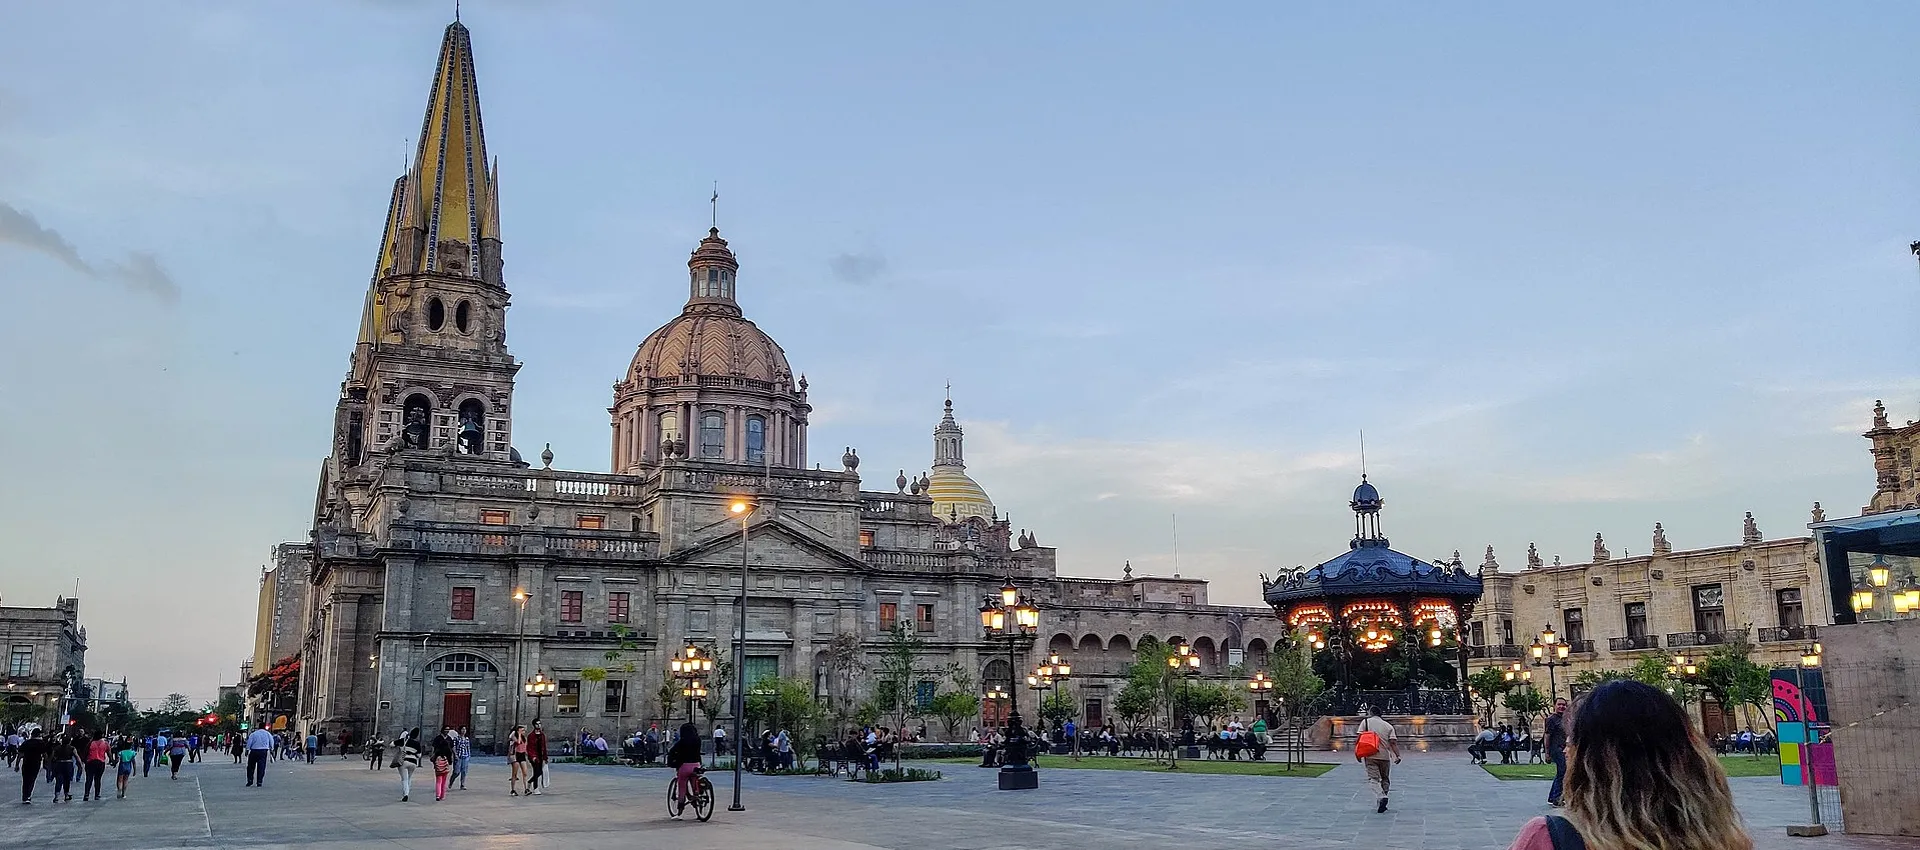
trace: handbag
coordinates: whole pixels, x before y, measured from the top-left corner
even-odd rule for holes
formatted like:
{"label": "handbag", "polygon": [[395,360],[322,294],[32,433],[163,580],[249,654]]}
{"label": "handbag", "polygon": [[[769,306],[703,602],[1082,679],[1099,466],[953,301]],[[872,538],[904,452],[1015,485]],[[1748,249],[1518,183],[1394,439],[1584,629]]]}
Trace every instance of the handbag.
{"label": "handbag", "polygon": [[1566,818],[1555,815],[1549,815],[1545,818],[1550,839],[1554,850],[1586,850],[1584,839]]}

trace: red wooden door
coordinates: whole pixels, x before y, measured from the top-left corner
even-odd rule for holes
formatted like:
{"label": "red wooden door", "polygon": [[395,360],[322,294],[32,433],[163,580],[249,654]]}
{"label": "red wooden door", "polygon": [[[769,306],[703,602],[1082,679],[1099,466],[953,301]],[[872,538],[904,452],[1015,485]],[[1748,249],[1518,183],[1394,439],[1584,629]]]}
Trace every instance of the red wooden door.
{"label": "red wooden door", "polygon": [[471,692],[447,692],[443,698],[442,725],[457,730],[470,726],[471,718],[472,696]]}

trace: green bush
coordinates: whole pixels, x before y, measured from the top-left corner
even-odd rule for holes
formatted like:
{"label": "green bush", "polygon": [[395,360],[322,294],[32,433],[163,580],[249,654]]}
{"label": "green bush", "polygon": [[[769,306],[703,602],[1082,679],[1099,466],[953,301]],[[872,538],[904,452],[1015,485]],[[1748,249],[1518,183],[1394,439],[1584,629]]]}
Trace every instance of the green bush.
{"label": "green bush", "polygon": [[981,744],[958,743],[954,744],[908,744],[897,748],[901,760],[958,758],[967,757],[978,758],[983,755],[983,748]]}
{"label": "green bush", "polygon": [[916,768],[906,768],[898,770],[887,769],[874,773],[866,773],[860,781],[871,783],[914,782],[923,781],[936,781],[943,778],[940,771]]}

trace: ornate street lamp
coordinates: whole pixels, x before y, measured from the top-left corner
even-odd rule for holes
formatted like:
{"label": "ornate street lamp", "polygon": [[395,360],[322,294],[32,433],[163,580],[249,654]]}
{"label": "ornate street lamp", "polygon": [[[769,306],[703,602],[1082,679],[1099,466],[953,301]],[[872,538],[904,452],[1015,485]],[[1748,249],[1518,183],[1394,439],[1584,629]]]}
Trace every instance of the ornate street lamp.
{"label": "ornate street lamp", "polygon": [[1875,588],[1884,588],[1888,586],[1891,576],[1890,566],[1881,555],[1876,554],[1873,561],[1868,568],[1868,576],[1870,584]]}
{"label": "ornate street lamp", "polygon": [[1503,675],[1505,681],[1512,682],[1527,682],[1531,680],[1532,672],[1526,669],[1521,662],[1516,661],[1506,668]]}
{"label": "ornate street lamp", "polygon": [[689,723],[694,721],[694,701],[705,699],[708,694],[706,680],[713,671],[713,660],[697,645],[690,641],[669,660],[669,675],[681,684],[681,695],[687,698]]}
{"label": "ornate street lamp", "polygon": [[[1009,579],[1001,588],[998,595],[984,600],[979,611],[985,639],[989,641],[1004,640],[1007,645],[1008,669],[1010,673],[1020,667],[1016,656],[1019,648],[1035,639],[1039,621],[1039,611]],[[1038,788],[1038,777],[1029,758],[1027,733],[1021,723],[1017,698],[1009,692],[1009,710],[1006,728],[1004,751],[998,782],[999,790],[1028,790]]]}
{"label": "ornate street lamp", "polygon": [[1556,668],[1570,665],[1570,646],[1560,640],[1549,624],[1544,629],[1529,649],[1535,666],[1547,667],[1549,674],[1550,690],[1548,695],[1550,699],[1557,697],[1557,680],[1554,672]]}
{"label": "ornate street lamp", "polygon": [[542,699],[554,695],[557,691],[557,682],[549,677],[542,671],[537,671],[535,675],[527,680],[523,686],[524,693],[535,701],[536,709],[534,721],[538,723],[541,718]]}

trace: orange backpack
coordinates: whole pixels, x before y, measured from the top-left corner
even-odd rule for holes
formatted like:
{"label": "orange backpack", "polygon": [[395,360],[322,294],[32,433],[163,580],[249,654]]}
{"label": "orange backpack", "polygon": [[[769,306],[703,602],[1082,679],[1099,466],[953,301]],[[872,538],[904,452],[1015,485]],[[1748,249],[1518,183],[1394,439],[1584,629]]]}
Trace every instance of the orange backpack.
{"label": "orange backpack", "polygon": [[1381,749],[1380,735],[1370,730],[1360,732],[1355,742],[1354,753],[1359,758],[1369,758],[1378,754]]}

